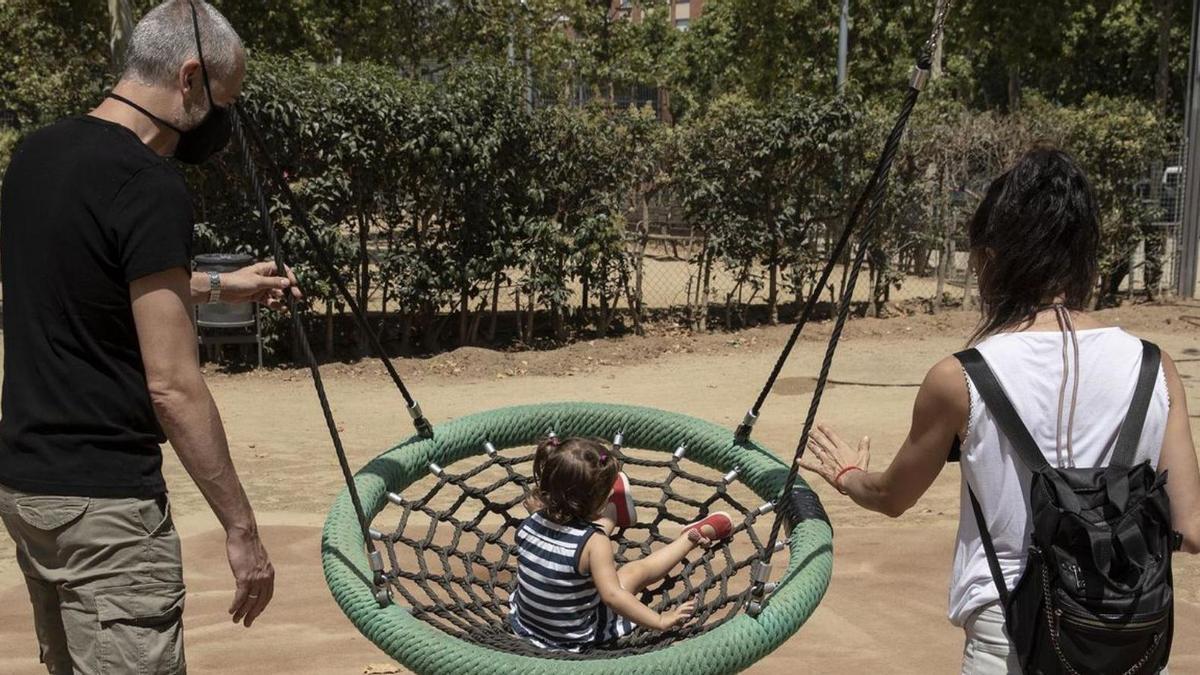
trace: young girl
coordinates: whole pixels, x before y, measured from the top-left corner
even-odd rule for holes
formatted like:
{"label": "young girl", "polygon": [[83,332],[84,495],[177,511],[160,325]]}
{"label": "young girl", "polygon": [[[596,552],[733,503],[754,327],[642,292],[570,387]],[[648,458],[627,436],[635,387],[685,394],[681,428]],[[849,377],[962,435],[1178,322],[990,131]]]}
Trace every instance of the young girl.
{"label": "young girl", "polygon": [[663,579],[693,549],[728,537],[733,527],[728,514],[718,512],[685,527],[676,540],[648,556],[617,569],[610,537],[615,528],[629,526],[637,520],[627,478],[620,471],[620,463],[602,440],[551,437],[538,445],[534,462],[535,485],[532,504],[536,509],[519,529],[516,536],[518,553],[517,586],[510,599],[510,623],[515,633],[541,648],[574,651],[619,638],[631,632],[634,624],[653,630],[666,631],[687,621],[695,610],[692,601],[660,614],[640,602],[636,595],[648,586]]}

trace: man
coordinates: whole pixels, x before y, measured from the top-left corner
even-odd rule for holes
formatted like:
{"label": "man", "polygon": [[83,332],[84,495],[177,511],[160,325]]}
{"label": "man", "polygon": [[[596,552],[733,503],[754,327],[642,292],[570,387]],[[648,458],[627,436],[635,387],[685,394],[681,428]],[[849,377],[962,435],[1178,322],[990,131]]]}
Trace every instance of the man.
{"label": "man", "polygon": [[32,133],[15,152],[0,193],[0,251],[5,307],[3,400],[0,415],[0,516],[15,542],[32,603],[42,660],[51,673],[185,673],[181,618],[184,596],[179,539],[173,527],[162,474],[160,442],[169,441],[223,526],[236,590],[229,614],[249,627],[271,601],[275,575],[229,453],[220,415],[200,373],[192,319],[192,301],[278,301],[294,285],[265,263],[226,275],[191,275],[192,209],[186,185],[168,157],[197,164],[221,149],[229,140],[229,107],[240,92],[246,59],[240,39],[224,17],[202,0],[168,0],[146,14],[131,35],[124,72],[110,97],[91,112]]}

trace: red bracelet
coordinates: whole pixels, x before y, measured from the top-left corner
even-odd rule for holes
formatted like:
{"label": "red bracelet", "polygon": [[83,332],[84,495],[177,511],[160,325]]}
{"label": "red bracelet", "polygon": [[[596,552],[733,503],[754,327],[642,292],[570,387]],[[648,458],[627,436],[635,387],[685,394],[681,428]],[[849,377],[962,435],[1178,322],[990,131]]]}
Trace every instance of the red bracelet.
{"label": "red bracelet", "polygon": [[841,494],[846,495],[849,493],[842,487],[841,481],[844,475],[852,471],[866,471],[863,469],[855,465],[849,465],[851,466],[844,467],[836,476],[834,480],[834,486]]}

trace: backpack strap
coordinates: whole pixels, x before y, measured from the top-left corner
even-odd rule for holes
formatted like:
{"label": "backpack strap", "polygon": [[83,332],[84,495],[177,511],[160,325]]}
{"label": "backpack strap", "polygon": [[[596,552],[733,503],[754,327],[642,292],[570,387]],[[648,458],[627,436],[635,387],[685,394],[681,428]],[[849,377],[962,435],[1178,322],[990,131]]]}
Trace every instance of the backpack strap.
{"label": "backpack strap", "polygon": [[1020,418],[993,372],[978,349],[969,349],[955,354],[982,397],[985,404],[1003,433],[1012,444],[1023,464],[1032,472],[1044,474],[1055,474],[1039,448]]}
{"label": "backpack strap", "polygon": [[968,484],[967,488],[975,518],[993,581],[998,591],[1003,611],[1007,616],[1009,603],[1009,590],[1001,568],[995,548],[984,518],[981,507],[973,491]]}
{"label": "backpack strap", "polygon": [[1143,351],[1139,376],[1131,404],[1120,430],[1109,466],[1128,468],[1132,466],[1136,455],[1148,410],[1154,391],[1161,362],[1161,352],[1154,343],[1142,340]]}
{"label": "backpack strap", "polygon": [[1056,493],[1060,504],[1074,514],[1083,509],[1079,499],[1057,471],[1047,461],[1007,396],[991,368],[977,349],[969,349],[955,354],[978,391],[1000,430],[1012,445],[1018,457],[1028,470],[1045,477]]}

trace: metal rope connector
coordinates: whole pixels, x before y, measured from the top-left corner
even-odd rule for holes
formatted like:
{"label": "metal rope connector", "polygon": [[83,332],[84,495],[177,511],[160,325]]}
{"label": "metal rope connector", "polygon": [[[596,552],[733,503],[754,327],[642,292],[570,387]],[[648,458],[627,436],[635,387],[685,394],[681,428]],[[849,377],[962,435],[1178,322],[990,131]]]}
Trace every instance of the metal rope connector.
{"label": "metal rope connector", "polygon": [[725,484],[729,484],[736,480],[740,472],[740,467],[735,467],[723,476],[722,475],[722,480]]}
{"label": "metal rope connector", "polygon": [[497,450],[493,443],[489,441],[484,443],[483,448],[486,454],[493,458],[497,454]]}
{"label": "metal rope connector", "polygon": [[673,457],[677,460],[683,459],[687,452],[687,448],[686,445],[681,445],[673,452]]}
{"label": "metal rope connector", "polygon": [[389,606],[392,602],[392,596],[390,588],[385,584],[377,586],[374,595],[375,600],[381,609]]}
{"label": "metal rope connector", "polygon": [[406,500],[400,495],[394,492],[388,492],[386,497],[388,501],[397,506],[404,507],[406,504]]}
{"label": "metal rope connector", "polygon": [[413,420],[414,426],[419,436],[423,438],[431,438],[433,435],[433,428],[430,422],[426,419],[418,402],[415,401],[407,408],[410,416]]}
{"label": "metal rope connector", "polygon": [[919,65],[913,67],[910,82],[910,87],[917,91],[923,91],[927,85],[931,77],[931,72],[928,68],[923,68]]}
{"label": "metal rope connector", "polygon": [[769,563],[759,560],[751,565],[751,584],[750,601],[747,606],[747,613],[753,617],[757,616],[765,606],[766,597],[773,592],[778,585],[770,582],[772,567]]}
{"label": "metal rope connector", "polygon": [[444,471],[442,467],[436,463],[430,463],[428,466],[430,473],[440,478],[443,475]]}
{"label": "metal rope connector", "polygon": [[757,414],[753,410],[749,410],[735,432],[735,440],[740,443],[746,442],[750,436],[754,426],[758,418]]}
{"label": "metal rope connector", "polygon": [[772,564],[761,561],[755,561],[751,568],[751,581],[756,584],[766,584],[770,579],[772,568]]}
{"label": "metal rope connector", "polygon": [[623,431],[618,431],[615,436],[613,440],[614,451],[620,452],[623,446],[624,440]]}

